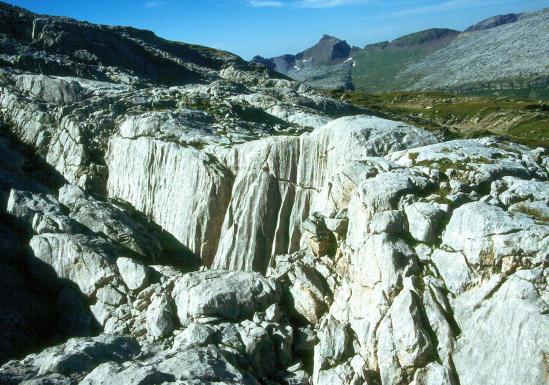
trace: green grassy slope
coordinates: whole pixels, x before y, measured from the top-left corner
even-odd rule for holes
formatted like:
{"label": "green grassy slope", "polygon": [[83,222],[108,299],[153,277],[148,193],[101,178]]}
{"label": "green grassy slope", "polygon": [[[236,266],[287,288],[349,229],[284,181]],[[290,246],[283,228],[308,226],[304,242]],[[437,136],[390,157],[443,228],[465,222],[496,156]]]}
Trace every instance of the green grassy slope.
{"label": "green grassy slope", "polygon": [[373,111],[390,118],[405,121],[420,127],[443,132],[450,137],[460,138],[465,137],[474,137],[490,135],[503,135],[516,142],[535,147],[539,146],[549,148],[549,103],[542,100],[519,99],[504,97],[482,96],[472,96],[438,93],[395,92],[378,94],[374,94],[359,91],[355,92],[333,92],[332,95],[357,106],[365,107]]}
{"label": "green grassy slope", "polygon": [[416,79],[411,78],[401,79],[396,76],[409,65],[419,61],[431,53],[445,46],[451,42],[458,32],[446,29],[431,29],[404,36],[389,43],[382,43],[368,46],[354,55],[355,66],[353,67],[352,80],[356,89],[364,90],[370,92],[382,92],[406,88],[406,86],[413,84]]}

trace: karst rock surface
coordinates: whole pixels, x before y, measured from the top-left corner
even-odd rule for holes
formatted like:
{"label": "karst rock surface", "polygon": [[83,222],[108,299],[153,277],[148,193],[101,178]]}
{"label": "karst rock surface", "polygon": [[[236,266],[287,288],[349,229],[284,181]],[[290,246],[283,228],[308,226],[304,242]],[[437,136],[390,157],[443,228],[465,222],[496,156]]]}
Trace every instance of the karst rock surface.
{"label": "karst rock surface", "polygon": [[446,141],[442,136],[399,122],[386,120],[334,100],[313,89],[254,66],[229,53],[160,39],[150,32],[122,27],[99,26],[69,19],[38,15],[0,2],[0,280],[0,384],[112,384],[517,385],[543,385],[547,380],[549,345],[548,278],[549,252],[549,158],[546,150],[529,148],[494,137]]}

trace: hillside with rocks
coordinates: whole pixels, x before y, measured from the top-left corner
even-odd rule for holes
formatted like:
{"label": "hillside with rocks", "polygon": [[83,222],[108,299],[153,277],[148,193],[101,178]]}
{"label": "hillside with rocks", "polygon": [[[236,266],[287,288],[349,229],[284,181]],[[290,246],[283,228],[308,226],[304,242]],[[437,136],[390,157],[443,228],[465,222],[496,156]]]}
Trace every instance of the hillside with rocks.
{"label": "hillside with rocks", "polygon": [[[280,58],[254,60],[293,78],[323,89],[355,89],[374,93],[393,91],[440,91],[461,93],[524,94],[530,92],[547,93],[549,78],[549,46],[546,39],[540,38],[549,34],[549,8],[536,12],[495,16],[482,21],[466,29],[462,32],[443,28],[434,28],[404,36],[389,42],[384,42],[368,45],[361,49],[346,49],[347,55],[332,63],[323,62],[317,65],[307,62],[307,66],[291,64],[287,66],[274,65],[284,58],[293,56],[287,55]],[[322,46],[324,38],[314,47]],[[341,44],[346,42],[331,38]]]}
{"label": "hillside with rocks", "polygon": [[458,95],[450,93],[430,92],[395,92],[374,94],[358,91],[333,91],[330,95],[353,105],[362,107],[388,118],[401,121],[436,132],[443,133],[446,139],[463,139],[491,135],[496,135],[518,143],[536,147],[549,147],[549,105],[541,96],[538,100],[526,97],[519,98],[466,95]]}
{"label": "hillside with rocks", "polygon": [[145,30],[91,24],[67,18],[39,15],[0,2],[0,274],[3,284],[0,288],[0,384],[76,384],[423,385],[541,385],[546,382],[549,350],[548,276],[549,258],[549,155],[546,150],[491,137],[447,141],[444,135],[373,115],[369,110],[333,99],[315,89],[223,51],[164,40]]}

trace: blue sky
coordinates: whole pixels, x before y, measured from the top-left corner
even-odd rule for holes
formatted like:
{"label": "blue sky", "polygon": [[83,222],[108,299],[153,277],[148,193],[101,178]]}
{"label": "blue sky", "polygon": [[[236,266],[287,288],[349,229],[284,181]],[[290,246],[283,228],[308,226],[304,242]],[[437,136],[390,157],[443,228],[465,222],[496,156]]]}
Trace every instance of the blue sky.
{"label": "blue sky", "polygon": [[314,44],[325,33],[347,40],[350,44],[362,47],[366,44],[393,39],[405,34],[432,27],[444,27],[462,29],[484,18],[499,14],[541,9],[549,6],[549,0],[343,0],[140,0],[6,0],[10,3],[40,13],[67,16],[96,23],[131,26],[148,29],[165,38],[214,47],[230,51],[249,59],[257,54],[268,57],[289,53],[296,53]]}

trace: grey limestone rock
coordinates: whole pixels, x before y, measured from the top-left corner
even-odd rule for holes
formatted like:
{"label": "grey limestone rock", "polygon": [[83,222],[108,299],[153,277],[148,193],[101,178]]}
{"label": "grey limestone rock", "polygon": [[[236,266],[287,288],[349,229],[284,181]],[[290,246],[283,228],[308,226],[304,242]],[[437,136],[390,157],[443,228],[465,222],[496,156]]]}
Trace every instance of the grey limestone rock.
{"label": "grey limestone rock", "polygon": [[234,272],[215,270],[192,273],[183,276],[176,282],[173,293],[179,319],[182,324],[187,324],[194,319],[202,317],[217,317],[238,320],[252,317],[255,311],[263,311],[279,300],[279,293],[274,281],[266,278],[257,273],[249,272]]}
{"label": "grey limestone rock", "polygon": [[148,271],[147,267],[129,258],[123,257],[119,257],[116,261],[117,266],[120,274],[129,289],[133,290],[137,290],[141,289],[147,285],[149,281],[148,275]]}
{"label": "grey limestone rock", "polygon": [[417,202],[405,208],[406,217],[408,222],[408,227],[411,235],[418,241],[428,243],[434,243],[438,232],[438,227],[444,215],[444,211],[432,204],[421,202]]}
{"label": "grey limestone rock", "polygon": [[[379,118],[226,52],[163,40],[150,32],[39,15],[0,2],[0,278],[4,286],[0,287],[0,384],[146,384],[479,385],[542,385],[547,375],[549,196],[547,152],[493,137],[445,141],[433,133],[401,122]],[[457,37],[452,44],[469,45],[467,38]]]}
{"label": "grey limestone rock", "polygon": [[174,330],[174,319],[175,315],[168,296],[166,295],[162,295],[154,298],[147,309],[147,330],[152,337],[158,339],[168,335]]}

